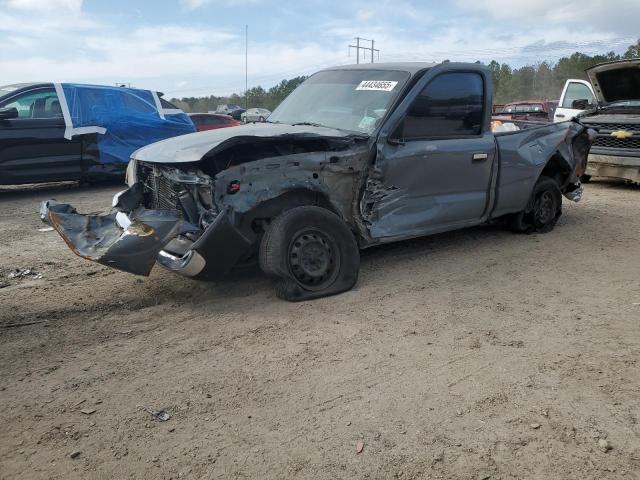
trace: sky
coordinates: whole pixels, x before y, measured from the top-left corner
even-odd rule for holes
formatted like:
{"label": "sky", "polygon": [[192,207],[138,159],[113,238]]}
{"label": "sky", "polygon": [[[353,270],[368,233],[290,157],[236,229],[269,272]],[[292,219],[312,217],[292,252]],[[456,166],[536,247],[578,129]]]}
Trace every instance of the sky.
{"label": "sky", "polygon": [[283,79],[311,73],[328,66],[356,63],[355,50],[348,48],[356,36],[373,39],[380,52],[374,61],[498,61],[520,66],[546,60],[552,61],[576,51],[592,54],[611,51],[622,52],[639,37],[640,0],[466,0],[431,1],[388,0],[278,0],[0,0],[0,84],[34,81],[50,81],[107,84],[121,83],[164,92],[167,97],[222,95],[245,91],[245,25],[248,25],[248,87],[259,85],[268,88]]}

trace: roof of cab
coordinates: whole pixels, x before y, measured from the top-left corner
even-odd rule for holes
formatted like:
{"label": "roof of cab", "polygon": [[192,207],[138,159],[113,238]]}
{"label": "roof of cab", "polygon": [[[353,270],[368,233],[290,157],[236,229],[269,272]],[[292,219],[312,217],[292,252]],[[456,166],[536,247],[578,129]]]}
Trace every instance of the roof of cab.
{"label": "roof of cab", "polygon": [[425,70],[439,65],[439,63],[415,62],[395,62],[391,63],[366,63],[337,66],[325,69],[325,71],[336,70],[377,70],[400,71],[408,72],[412,75]]}

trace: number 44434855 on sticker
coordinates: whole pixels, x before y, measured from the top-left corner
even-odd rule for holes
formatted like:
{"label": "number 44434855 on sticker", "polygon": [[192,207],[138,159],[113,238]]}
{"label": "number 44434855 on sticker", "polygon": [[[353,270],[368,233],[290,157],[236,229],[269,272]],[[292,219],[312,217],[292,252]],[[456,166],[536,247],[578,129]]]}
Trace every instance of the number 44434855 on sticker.
{"label": "number 44434855 on sticker", "polygon": [[356,88],[356,90],[383,91],[392,91],[398,83],[397,81],[385,81],[367,80],[361,82]]}

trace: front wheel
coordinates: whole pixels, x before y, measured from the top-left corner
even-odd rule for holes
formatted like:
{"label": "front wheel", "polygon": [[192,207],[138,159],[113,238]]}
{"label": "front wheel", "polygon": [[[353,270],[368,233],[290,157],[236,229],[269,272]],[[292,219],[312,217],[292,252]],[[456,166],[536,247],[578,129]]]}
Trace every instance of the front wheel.
{"label": "front wheel", "polygon": [[335,214],[325,209],[314,206],[302,206],[288,210],[275,219],[267,229],[261,242],[259,257],[261,269],[266,273],[279,279],[276,289],[277,296],[287,301],[301,301],[340,293],[352,288],[357,280],[359,268],[359,250],[354,235],[345,223]]}
{"label": "front wheel", "polygon": [[546,233],[552,230],[560,217],[562,212],[562,195],[558,185],[554,179],[547,177],[540,177],[534,188],[531,198],[525,210],[514,215],[511,220],[511,227],[514,232],[521,233],[531,233],[533,232]]}

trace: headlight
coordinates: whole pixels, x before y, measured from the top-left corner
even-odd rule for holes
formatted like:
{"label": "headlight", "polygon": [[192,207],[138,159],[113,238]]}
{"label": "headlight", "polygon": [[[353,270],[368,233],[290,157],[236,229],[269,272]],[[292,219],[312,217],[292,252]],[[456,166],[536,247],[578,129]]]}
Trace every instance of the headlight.
{"label": "headlight", "polygon": [[137,162],[135,159],[131,159],[128,164],[126,171],[125,180],[126,184],[131,187],[137,182]]}

